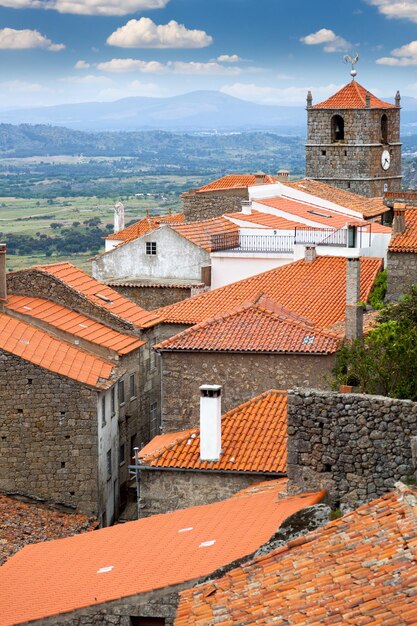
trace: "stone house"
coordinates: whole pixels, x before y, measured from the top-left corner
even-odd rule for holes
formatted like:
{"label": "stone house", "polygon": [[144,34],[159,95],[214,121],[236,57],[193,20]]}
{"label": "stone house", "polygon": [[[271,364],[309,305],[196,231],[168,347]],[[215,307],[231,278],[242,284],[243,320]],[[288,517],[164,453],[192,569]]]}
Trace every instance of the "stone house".
{"label": "stone house", "polygon": [[411,286],[417,284],[417,207],[400,204],[394,204],[394,209],[393,232],[388,250],[387,271],[387,300],[397,300],[405,293],[409,290]]}
{"label": "stone house", "polygon": [[27,546],[8,560],[0,570],[0,609],[4,625],[26,623],[47,625],[58,624],[85,625],[112,624],[116,626],[173,626],[178,600],[178,592],[193,585],[226,566],[247,558],[272,538],[283,523],[290,522],[297,513],[320,502],[324,496],[323,492],[288,498],[284,495],[285,479],[255,485],[227,500],[126,523],[69,538]]}
{"label": "stone house", "polygon": [[221,415],[221,389],[216,387],[213,394],[211,386],[201,386],[200,415],[193,416],[200,426],[177,432],[157,436],[139,452],[137,458],[138,464],[131,468],[136,471],[140,496],[140,516],[145,517],[191,506],[196,506],[225,499],[255,482],[270,480],[286,475],[286,428],[287,394],[283,391],[268,391]]}

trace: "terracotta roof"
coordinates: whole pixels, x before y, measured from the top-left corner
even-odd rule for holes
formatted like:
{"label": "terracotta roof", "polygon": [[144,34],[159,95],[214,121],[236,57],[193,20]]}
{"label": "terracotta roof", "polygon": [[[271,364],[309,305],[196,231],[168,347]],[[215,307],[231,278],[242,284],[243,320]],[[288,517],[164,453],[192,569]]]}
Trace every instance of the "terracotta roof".
{"label": "terracotta roof", "polygon": [[31,268],[16,271],[10,273],[16,273],[30,271],[40,271],[52,275],[76,291],[84,296],[94,304],[105,309],[111,313],[141,328],[145,328],[153,326],[159,321],[155,313],[146,311],[119,293],[95,279],[82,270],[67,262],[46,265],[38,265]]}
{"label": "terracotta roof", "polygon": [[222,626],[263,624],[309,626],[344,624],[378,626],[405,626],[417,623],[416,583],[417,579],[417,512],[415,492],[397,491],[380,498],[317,530],[295,539],[270,553],[245,563],[241,567],[231,570],[223,577],[182,592],[174,626],[201,626],[211,624]]}
{"label": "terracotta roof", "polygon": [[[159,309],[155,312],[164,322],[171,323],[195,324],[208,319],[258,297],[260,293],[294,312],[307,318],[322,328],[345,318],[346,257],[318,257],[313,263],[306,263],[304,259],[268,271],[246,279],[230,284]],[[361,260],[361,300],[366,302],[377,275],[383,267],[383,259],[364,257]]]}
{"label": "terracotta roof", "polygon": [[223,217],[217,217],[211,219],[172,226],[173,230],[196,245],[210,252],[211,250],[211,235],[234,231],[238,234],[239,227]]}
{"label": "terracotta roof", "polygon": [[116,233],[114,233],[104,238],[107,240],[126,241],[134,239],[151,231],[157,228],[162,224],[175,224],[184,222],[184,213],[178,213],[176,214],[164,215],[158,216],[146,217],[123,229]]}
{"label": "terracotta roof", "polygon": [[388,248],[390,252],[406,252],[417,253],[417,208],[413,208],[404,210],[404,215],[406,227],[404,232],[393,235]]}
{"label": "terracotta roof", "polygon": [[167,288],[188,289],[198,287],[205,287],[205,284],[196,279],[179,279],[159,277],[145,278],[134,278],[130,279],[125,277],[126,278],[114,278],[101,281],[105,284],[111,286],[149,288]]}
{"label": "terracotta roof", "polygon": [[336,352],[340,342],[340,337],[326,332],[310,324],[289,318],[278,311],[274,313],[275,306],[269,299],[262,298],[253,302],[245,303],[231,311],[221,313],[179,333],[156,345],[153,349],[167,351],[207,351],[222,352],[226,351],[320,354],[327,354]]}
{"label": "terracotta roof", "polygon": [[0,494],[0,565],[15,553],[26,545],[37,542],[66,537],[96,528],[98,524],[96,519],[83,515],[71,513],[64,513],[50,509],[38,503],[27,503]]}
{"label": "terracotta roof", "polygon": [[369,93],[370,97],[370,108],[386,109],[391,108],[396,108],[396,105],[380,100],[372,94],[356,81],[353,80],[326,100],[320,103],[313,105],[312,109],[361,109],[366,108],[366,94]]}
{"label": "terracotta roof", "polygon": [[45,299],[14,295],[9,295],[6,307],[10,310],[44,322],[62,331],[117,352],[120,356],[126,354],[147,343],[134,337],[116,331],[83,315],[77,313],[65,307]]}
{"label": "terracotta roof", "polygon": [[270,390],[222,415],[222,452],[220,460],[216,462],[200,461],[200,428],[195,428],[156,437],[138,453],[142,464],[151,467],[187,468],[212,471],[219,470],[246,472],[286,472],[286,458],[287,392]]}
{"label": "terracotta roof", "polygon": [[270,175],[264,175],[263,182],[256,182],[256,174],[228,174],[199,188],[196,193],[202,193],[236,188],[237,189],[248,188],[246,187],[262,184],[269,184],[277,182],[276,178]]}
{"label": "terracotta roof", "polygon": [[8,560],[0,569],[0,611],[3,626],[9,626],[32,620],[40,619],[178,584],[208,575],[220,567],[252,553],[270,538],[285,519],[296,512],[321,500],[324,492],[277,500],[277,495],[282,491],[282,481],[274,481],[276,488],[253,489],[242,496],[204,506],[188,508],[163,515],[158,515],[68,538],[28,546]]}
{"label": "terracotta roof", "polygon": [[375,217],[384,213],[389,210],[387,206],[383,204],[383,197],[368,198],[337,188],[323,182],[305,178],[300,180],[289,182],[284,185],[304,192],[358,212],[362,214],[365,218]]}
{"label": "terracotta roof", "polygon": [[249,227],[254,227],[258,226],[265,228],[281,230],[292,230],[295,228],[300,226],[300,222],[293,221],[273,214],[252,210],[252,214],[248,215],[241,213],[233,213],[225,214],[224,217],[245,222],[247,222]]}
{"label": "terracotta roof", "polygon": [[33,326],[4,314],[0,314],[0,349],[20,357],[25,360],[51,371],[94,387],[108,387],[111,382],[110,378],[113,370],[113,364],[95,356],[59,339],[55,338]]}

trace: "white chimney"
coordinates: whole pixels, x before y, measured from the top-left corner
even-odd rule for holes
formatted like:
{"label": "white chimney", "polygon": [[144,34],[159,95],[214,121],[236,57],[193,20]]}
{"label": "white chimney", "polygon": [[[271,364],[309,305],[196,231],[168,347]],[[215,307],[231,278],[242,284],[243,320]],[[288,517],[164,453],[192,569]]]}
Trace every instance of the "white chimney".
{"label": "white chimney", "polygon": [[203,461],[219,461],[221,453],[221,395],[222,385],[202,385],[200,388],[200,459]]}
{"label": "white chimney", "polygon": [[116,233],[124,229],[125,225],[125,219],[124,214],[125,208],[123,204],[124,203],[119,202],[115,204],[114,209],[114,233]]}
{"label": "white chimney", "polygon": [[241,204],[242,214],[247,215],[251,215],[252,211],[252,201],[250,200],[242,200]]}

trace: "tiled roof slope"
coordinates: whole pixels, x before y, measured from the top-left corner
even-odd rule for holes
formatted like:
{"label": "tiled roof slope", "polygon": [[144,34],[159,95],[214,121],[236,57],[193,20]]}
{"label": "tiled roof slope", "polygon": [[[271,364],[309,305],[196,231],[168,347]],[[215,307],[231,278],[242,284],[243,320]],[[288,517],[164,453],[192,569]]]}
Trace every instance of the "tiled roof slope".
{"label": "tiled roof slope", "polygon": [[114,290],[95,279],[82,270],[67,262],[63,262],[47,265],[38,265],[26,270],[18,270],[12,273],[24,272],[32,270],[50,274],[84,296],[94,304],[107,310],[117,316],[141,328],[145,328],[153,326],[159,321],[155,313],[146,311],[131,301]]}
{"label": "tiled roof slope", "polygon": [[381,100],[369,92],[364,87],[354,80],[353,80],[341,89],[326,100],[320,103],[313,105],[312,109],[361,109],[366,108],[366,94],[369,93],[370,97],[370,108],[386,109],[391,108],[396,108],[395,105]]}
{"label": "tiled roof slope", "polygon": [[393,235],[388,248],[390,252],[406,252],[417,253],[417,207],[412,209],[408,209],[404,211],[404,215],[406,227],[404,232]]}
{"label": "tiled roof slope", "polygon": [[20,357],[25,360],[56,373],[94,387],[105,388],[109,386],[113,367],[111,363],[82,350],[50,335],[26,323],[13,318],[4,314],[0,314],[0,349]]}
{"label": "tiled roof slope", "polygon": [[213,351],[217,352],[230,351],[319,354],[335,353],[340,342],[340,337],[323,331],[311,325],[286,317],[279,313],[275,313],[269,302],[262,299],[252,303],[245,303],[236,309],[206,320],[179,333],[155,346],[154,349],[166,351]]}
{"label": "tiled roof slope", "polygon": [[246,495],[204,506],[188,508],[163,515],[157,515],[64,539],[28,546],[8,560],[0,569],[0,613],[3,626],[8,626],[61,614],[197,579],[213,572],[220,567],[252,553],[270,539],[285,519],[296,512],[321,500],[324,492],[277,500],[283,484],[278,480],[275,488],[248,491]]}
{"label": "tiled roof slope", "polygon": [[54,511],[40,504],[29,504],[0,494],[0,565],[15,553],[26,545],[37,542],[66,537],[86,531],[95,529],[98,521],[84,515]]}
{"label": "tiled roof slope", "polygon": [[305,178],[300,180],[285,183],[285,185],[328,201],[361,213],[366,218],[376,217],[388,211],[388,207],[383,204],[383,199],[379,197],[373,198],[367,198],[332,186],[323,182]]}
{"label": "tiled roof slope", "polygon": [[173,225],[172,228],[174,230],[179,234],[193,243],[209,252],[211,251],[211,235],[235,231],[237,234],[239,227],[223,217],[216,217],[216,218],[177,225]]}
{"label": "tiled roof slope", "polygon": [[[328,326],[344,318],[346,294],[346,259],[342,257],[319,257],[312,263],[306,263],[303,259],[190,298],[162,308],[154,312],[166,323],[196,324],[242,304],[254,300],[262,293],[267,297],[299,315],[306,317],[318,326]],[[367,257],[362,257],[361,262],[361,284],[360,301],[367,301],[374,282],[383,265],[382,259]]]}
{"label": "tiled roof slope", "polygon": [[81,338],[114,351],[121,355],[127,354],[145,344],[145,342],[133,337],[114,330],[83,315],[77,313],[65,307],[45,299],[14,295],[9,295],[6,305],[7,309],[44,322],[60,330]]}
{"label": "tiled roof slope", "polygon": [[261,212],[261,211],[252,210],[252,213],[249,215],[241,213],[233,213],[225,214],[224,217],[242,221],[248,223],[248,227],[255,227],[259,226],[265,228],[281,230],[292,230],[295,228],[300,226],[300,222],[293,221],[273,214]]}
{"label": "tiled roof slope", "polygon": [[147,466],[195,469],[213,471],[220,470],[246,472],[286,472],[287,408],[287,393],[283,391],[270,390],[256,397],[228,412],[222,416],[222,453],[219,462],[200,461],[200,429],[196,428],[157,437],[141,450],[139,454],[141,464]]}
{"label": "tiled roof slope", "polygon": [[234,188],[239,189],[260,184],[269,184],[277,182],[276,178],[270,175],[265,175],[263,181],[264,182],[256,182],[256,174],[230,174],[224,176],[201,187],[197,191],[197,193],[201,193],[215,191],[230,189]]}
{"label": "tiled roof slope", "polygon": [[176,224],[184,222],[184,213],[176,213],[178,214],[162,215],[160,216],[146,217],[117,232],[104,238],[108,240],[125,241],[134,239],[151,231],[157,228],[162,224]]}
{"label": "tiled roof slope", "polygon": [[304,626],[333,625],[405,626],[417,623],[416,583],[417,579],[417,511],[415,494],[394,492],[363,506],[324,527],[289,542],[271,553],[246,563],[221,578],[181,593],[175,626],[206,626],[214,623],[219,626],[264,624]]}

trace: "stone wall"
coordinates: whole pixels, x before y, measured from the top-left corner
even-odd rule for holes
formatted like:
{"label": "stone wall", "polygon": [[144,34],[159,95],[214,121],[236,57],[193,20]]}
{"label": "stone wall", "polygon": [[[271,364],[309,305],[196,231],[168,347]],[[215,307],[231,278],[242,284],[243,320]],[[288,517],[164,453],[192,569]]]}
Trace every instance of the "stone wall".
{"label": "stone wall", "polygon": [[128,298],[144,309],[151,311],[186,299],[191,297],[193,287],[177,287],[173,286],[167,287],[139,286],[125,286],[114,284],[109,284],[111,288]]}
{"label": "stone wall", "polygon": [[388,252],[387,263],[387,289],[386,300],[398,300],[402,295],[408,291],[413,284],[417,284],[417,254],[409,252]]}
{"label": "stone wall", "polygon": [[98,495],[97,490],[97,392],[76,382],[43,369],[12,355],[0,351],[0,395],[2,402],[0,417],[0,490],[5,493],[19,493],[44,500],[47,504],[62,504],[89,515],[97,514]]}
{"label": "stone wall", "polygon": [[182,197],[184,205],[185,222],[193,222],[213,218],[228,213],[241,212],[241,202],[248,199],[248,191],[245,187],[244,189],[235,189],[216,192],[186,194]]}
{"label": "stone wall", "polygon": [[170,432],[184,429],[198,424],[200,395],[199,388],[202,384],[223,384],[222,397],[222,409],[223,413],[269,389],[287,389],[296,386],[330,389],[330,373],[334,363],[334,356],[297,355],[246,353],[163,352],[162,357],[162,432]]}
{"label": "stone wall", "polygon": [[254,483],[275,479],[278,476],[269,474],[231,473],[219,473],[207,471],[203,472],[189,471],[160,470],[156,469],[151,470],[141,469],[140,474],[141,516],[146,517],[190,507],[203,505],[227,499]]}
{"label": "stone wall", "polygon": [[389,491],[397,480],[407,481],[415,472],[412,449],[417,431],[417,403],[405,400],[398,400],[377,396],[368,396],[357,394],[339,394],[307,390],[294,390],[288,394],[288,423],[287,468],[290,490],[301,492],[327,488],[332,505],[354,507],[378,497]]}

